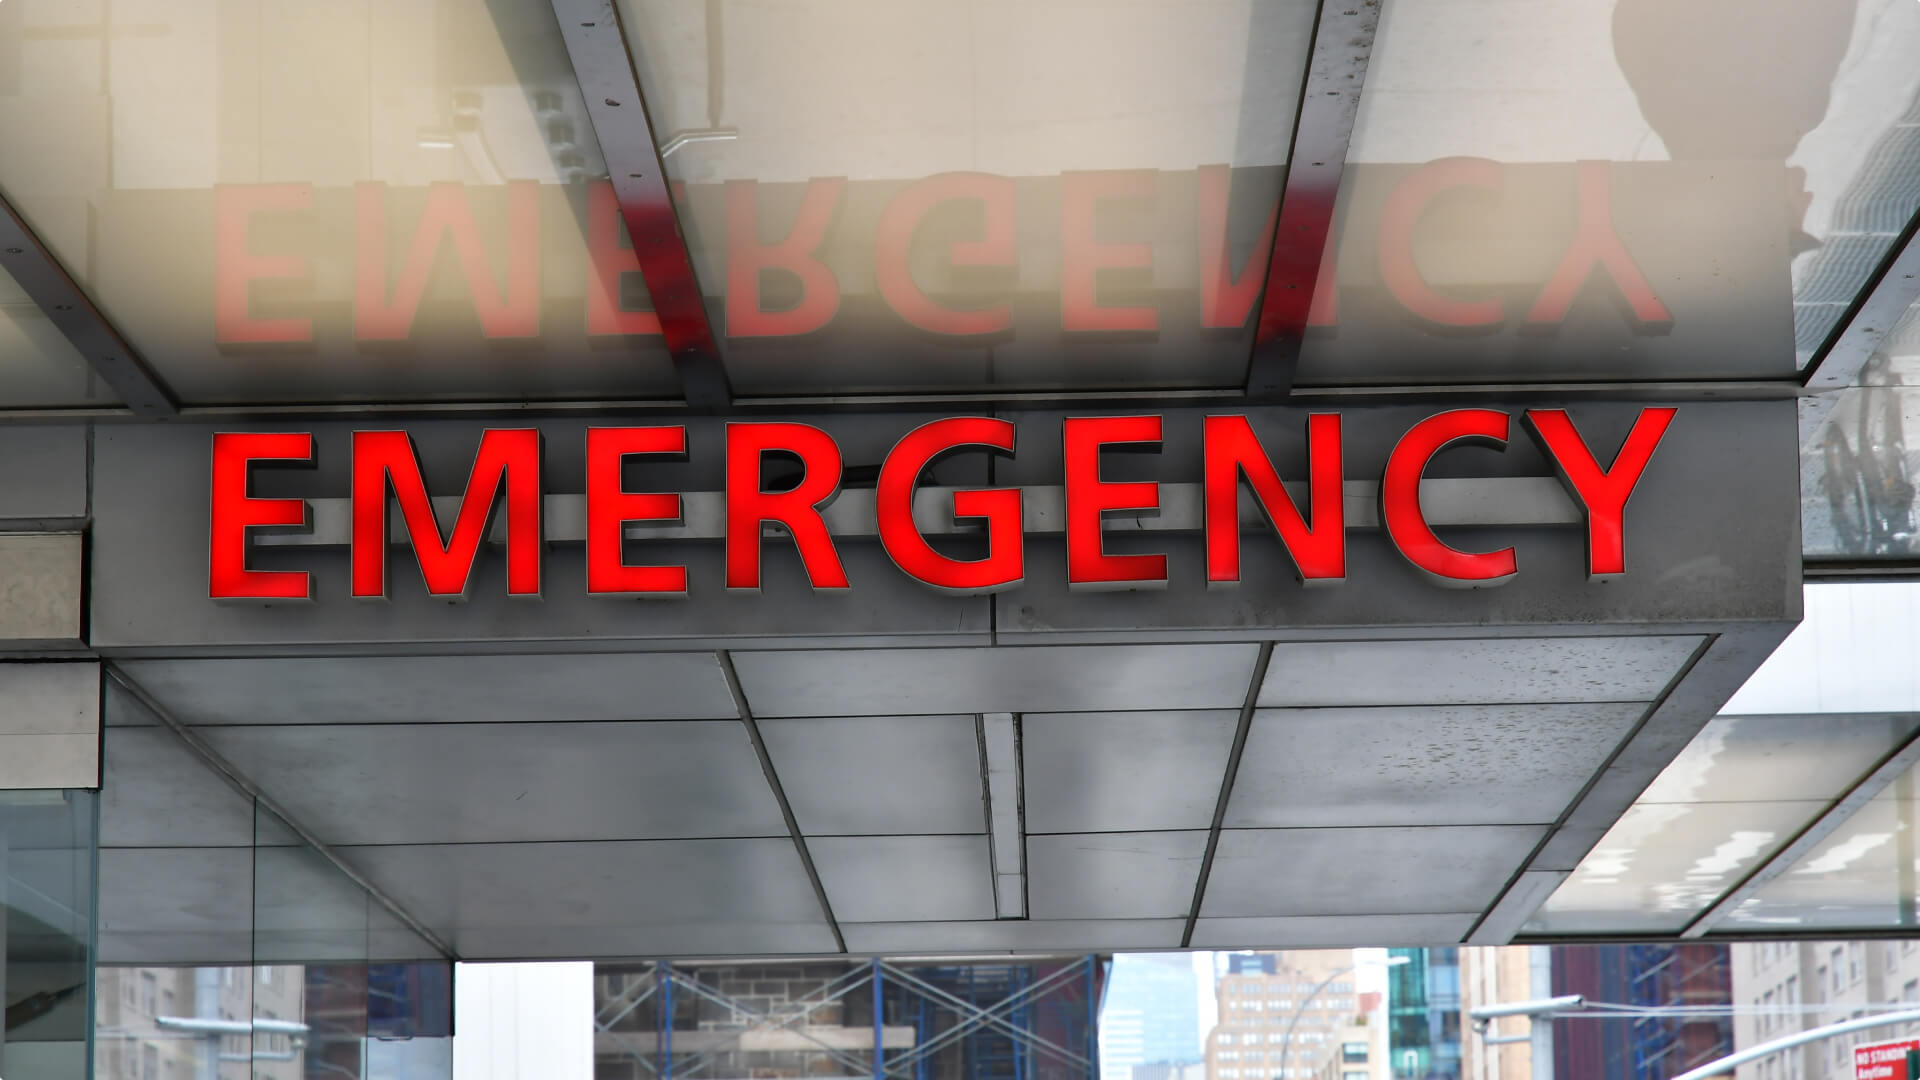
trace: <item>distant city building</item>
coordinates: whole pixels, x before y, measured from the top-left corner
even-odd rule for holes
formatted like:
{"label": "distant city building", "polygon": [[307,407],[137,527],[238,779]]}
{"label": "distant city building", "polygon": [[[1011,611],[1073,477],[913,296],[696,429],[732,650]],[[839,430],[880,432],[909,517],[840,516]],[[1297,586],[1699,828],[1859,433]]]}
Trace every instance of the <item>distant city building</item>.
{"label": "distant city building", "polygon": [[1461,1034],[1463,1026],[1458,948],[1391,949],[1392,957],[1406,957],[1408,962],[1388,968],[1388,1022],[1392,1080],[1461,1080]]}
{"label": "distant city building", "polygon": [[[1551,997],[1551,949],[1544,947],[1467,947],[1459,950],[1461,995],[1464,1036],[1460,1053],[1463,1080],[1553,1080],[1550,1040],[1542,1067],[1536,1072],[1534,1035],[1551,1039],[1551,1019],[1536,1022],[1525,1015],[1492,1020],[1483,1034],[1474,1031],[1470,1013],[1477,1007],[1516,1004]],[[1528,1041],[1488,1043],[1487,1036],[1502,1038],[1528,1037]]]}
{"label": "distant city building", "polygon": [[303,1023],[306,1018],[306,969],[292,966],[263,967],[99,967],[96,988],[96,1080],[298,1080],[306,1074],[306,1037],[288,1032],[257,1031],[250,1034],[221,1030],[231,1024],[251,1025],[257,1020]]}
{"label": "distant city building", "polygon": [[[1733,1047],[1745,1048],[1801,1031],[1851,1019],[1877,1009],[1920,1007],[1920,943],[1910,939],[1881,941],[1760,942],[1730,945],[1731,1001],[1744,1010],[1733,1021]],[[1855,1080],[1854,1046],[1912,1035],[1911,1025],[1865,1030],[1812,1043],[1740,1066],[1735,1080]]]}
{"label": "distant city building", "polygon": [[[1554,1038],[1555,1076],[1578,1077],[1582,1080],[1654,1080],[1677,1075],[1733,1052],[1734,1023],[1722,1012],[1703,1014],[1694,1012],[1611,1020],[1575,1019],[1556,1022]],[[1628,1004],[1649,1008],[1673,1006],[1724,1006],[1733,1000],[1726,945],[1609,945],[1556,947],[1552,954],[1553,995],[1579,994],[1591,1001]]]}
{"label": "distant city building", "polygon": [[1349,949],[1229,955],[1225,971],[1216,982],[1218,1020],[1206,1043],[1207,1080],[1307,1080],[1321,1076],[1324,1065],[1339,1052],[1339,1033],[1352,1025],[1361,1007],[1351,971],[1352,961]]}
{"label": "distant city building", "polygon": [[1351,1021],[1337,1030],[1331,1052],[1327,1054],[1317,1080],[1392,1080],[1390,1051],[1383,995],[1377,992],[1360,994],[1358,1013]]}
{"label": "distant city building", "polygon": [[1203,1058],[1199,1026],[1199,980],[1190,955],[1172,954],[1122,954],[1114,956],[1107,993],[1100,1017],[1099,1036],[1102,1080],[1140,1080],[1134,1070],[1139,1066],[1199,1064]]}

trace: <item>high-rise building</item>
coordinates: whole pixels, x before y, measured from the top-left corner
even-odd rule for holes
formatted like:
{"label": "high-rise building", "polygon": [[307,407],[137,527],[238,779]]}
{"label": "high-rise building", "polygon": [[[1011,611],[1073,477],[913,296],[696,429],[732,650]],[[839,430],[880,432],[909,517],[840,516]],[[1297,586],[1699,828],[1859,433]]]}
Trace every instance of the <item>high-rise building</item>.
{"label": "high-rise building", "polygon": [[1390,955],[1408,959],[1388,969],[1388,1011],[1391,1075],[1394,1080],[1460,1080],[1462,1022],[1459,950],[1454,948],[1392,949]]}
{"label": "high-rise building", "polygon": [[1215,986],[1219,1018],[1206,1043],[1207,1080],[1302,1080],[1319,1076],[1324,1063],[1339,1052],[1339,1033],[1350,1024],[1360,1006],[1348,949],[1229,955]]}
{"label": "high-rise building", "polygon": [[[1920,944],[1910,939],[1897,941],[1834,941],[1741,943],[1730,946],[1731,1000],[1741,1010],[1732,1020],[1733,1046],[1744,1049],[1794,1033],[1860,1017],[1869,1011],[1897,1006],[1920,1007]],[[1911,1025],[1858,1031],[1813,1042],[1740,1066],[1736,1080],[1855,1080],[1854,1047],[1913,1034]]]}
{"label": "high-rise building", "polygon": [[1102,1080],[1128,1080],[1134,1067],[1152,1064],[1182,1065],[1201,1062],[1204,1056],[1200,1040],[1199,981],[1191,956],[1176,954],[1121,954],[1114,958],[1106,997],[1101,1012],[1099,1032]]}

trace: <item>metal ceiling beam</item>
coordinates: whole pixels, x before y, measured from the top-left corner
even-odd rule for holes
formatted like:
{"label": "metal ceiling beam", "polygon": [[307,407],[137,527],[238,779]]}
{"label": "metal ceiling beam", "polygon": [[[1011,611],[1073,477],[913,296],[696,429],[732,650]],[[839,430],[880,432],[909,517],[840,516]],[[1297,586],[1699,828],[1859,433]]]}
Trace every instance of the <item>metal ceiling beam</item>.
{"label": "metal ceiling beam", "polygon": [[10,202],[0,195],[0,264],[97,374],[137,416],[168,417],[178,414],[176,401],[30,227]]}
{"label": "metal ceiling beam", "polygon": [[1920,763],[1920,731],[1916,733],[1789,842],[1720,897],[1718,901],[1688,924],[1679,935],[1682,939],[1699,939],[1713,930],[1742,904],[1789,870],[1886,789]]}
{"label": "metal ceiling beam", "polygon": [[1233,789],[1242,759],[1251,724],[1273,655],[1274,643],[1269,641],[1260,644],[1232,741],[1195,886],[1194,893],[1180,941],[1180,948],[1190,948],[1197,925]]}
{"label": "metal ceiling beam", "polygon": [[1282,397],[1289,391],[1305,333],[1324,254],[1332,229],[1341,179],[1380,16],[1382,0],[1321,0],[1297,115],[1249,369],[1247,393],[1260,398]]}
{"label": "metal ceiling beam", "polygon": [[687,403],[697,408],[716,411],[731,405],[731,390],[689,249],[683,235],[627,41],[612,0],[550,0],[646,284]]}
{"label": "metal ceiling beam", "polygon": [[1811,390],[1837,390],[1854,384],[1860,372],[1910,307],[1920,298],[1920,243],[1915,242],[1920,230],[1920,212],[1915,213],[1861,291],[1834,331],[1809,364],[1805,385]]}

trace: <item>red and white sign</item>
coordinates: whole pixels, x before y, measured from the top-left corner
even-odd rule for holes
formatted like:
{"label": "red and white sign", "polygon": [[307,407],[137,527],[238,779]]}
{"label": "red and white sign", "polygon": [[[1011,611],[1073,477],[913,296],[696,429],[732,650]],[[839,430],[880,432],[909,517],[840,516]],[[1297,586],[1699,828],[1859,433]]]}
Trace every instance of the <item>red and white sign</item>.
{"label": "red and white sign", "polygon": [[[484,430],[450,526],[434,508],[411,437],[399,430],[353,432],[345,535],[350,551],[350,595],[385,599],[396,508],[429,595],[453,600],[467,596],[481,543],[492,533],[504,541],[508,595],[538,598],[549,531],[541,433],[532,427]],[[1564,409],[1443,411],[1412,424],[1392,449],[1377,484],[1377,521],[1401,556],[1436,584],[1470,588],[1502,585],[1520,572],[1513,547],[1469,552],[1438,536],[1422,493],[1426,471],[1437,455],[1458,444],[1506,445],[1516,418],[1555,469],[1586,528],[1588,577],[1599,582],[1625,573],[1625,509],[1677,410],[1648,407],[1618,448],[1592,448]],[[1346,579],[1349,514],[1340,414],[1308,416],[1306,497],[1296,502],[1244,414],[1205,416],[1196,531],[1204,532],[1207,588],[1235,587],[1241,582],[1242,479],[1305,585],[1336,585]],[[1034,530],[1025,505],[1043,490],[1008,487],[952,490],[941,513],[981,523],[985,555],[961,560],[928,542],[926,515],[915,511],[920,478],[934,458],[956,451],[1016,454],[1014,423],[993,416],[938,419],[907,432],[886,456],[871,495],[870,534],[904,574],[942,592],[976,595],[1014,588],[1025,578],[1025,536]],[[724,541],[725,589],[758,591],[769,525],[792,540],[815,591],[850,588],[825,508],[841,493],[843,454],[830,432],[802,422],[758,421],[726,424],[722,525],[707,537]],[[1168,508],[1160,482],[1105,479],[1100,460],[1105,448],[1157,446],[1164,436],[1162,415],[1072,417],[1062,422],[1061,522],[1069,586],[1089,590],[1157,589],[1170,584],[1165,554],[1107,551],[1104,523],[1109,516],[1155,515]],[[306,601],[315,595],[309,571],[249,567],[254,531],[312,529],[314,500],[252,494],[253,466],[311,464],[315,446],[311,432],[222,432],[212,438],[209,533],[209,596],[215,600]],[[684,424],[589,428],[582,485],[583,539],[589,595],[680,598],[691,591],[686,566],[630,562],[630,523],[681,523],[691,494],[627,491],[621,467],[630,456],[686,454]],[[780,491],[766,490],[762,465],[769,453],[800,460],[800,481]]]}
{"label": "red and white sign", "polygon": [[1906,1062],[1909,1050],[1920,1049],[1920,1038],[1909,1038],[1859,1046],[1854,1049],[1856,1080],[1920,1080],[1920,1077],[1911,1077],[1907,1071]]}

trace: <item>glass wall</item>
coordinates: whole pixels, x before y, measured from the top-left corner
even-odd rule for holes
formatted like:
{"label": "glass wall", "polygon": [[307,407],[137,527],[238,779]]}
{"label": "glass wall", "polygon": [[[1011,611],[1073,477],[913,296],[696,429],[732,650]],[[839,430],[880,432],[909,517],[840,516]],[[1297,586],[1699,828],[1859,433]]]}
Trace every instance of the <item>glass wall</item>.
{"label": "glass wall", "polygon": [[114,684],[108,684],[102,814],[100,990],[94,1014],[100,1080],[448,1080],[452,1065],[452,967],[449,961],[274,814],[235,788]]}
{"label": "glass wall", "polygon": [[13,1080],[84,1080],[91,1074],[89,1008],[94,990],[95,861],[98,814],[97,796],[85,791],[32,790],[0,792],[0,1003],[4,1003],[4,1022],[0,1026],[0,1075]]}

